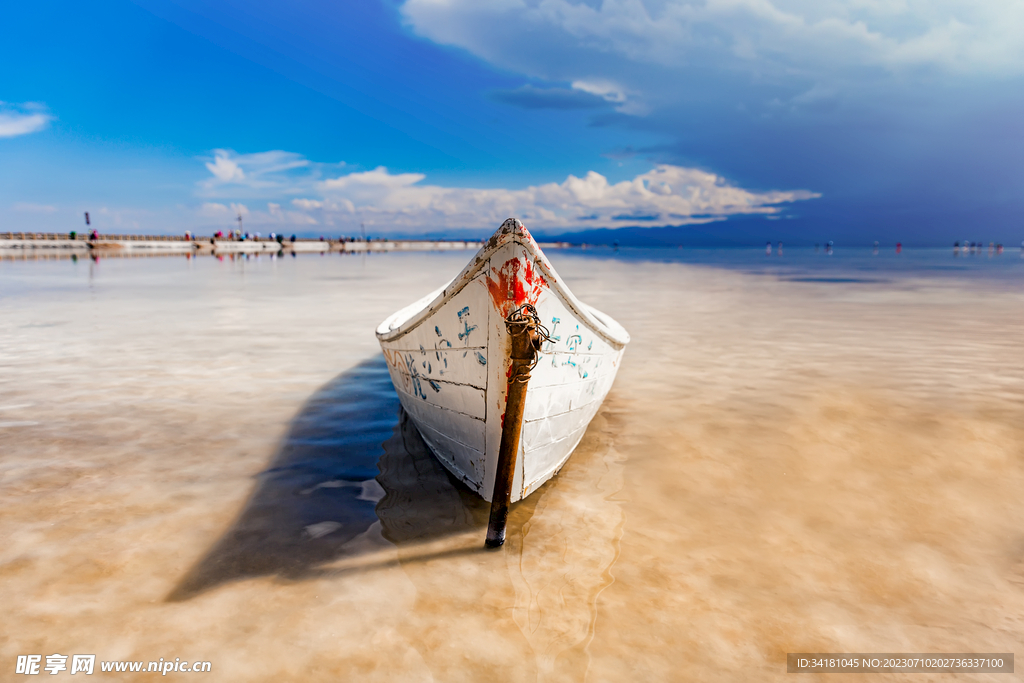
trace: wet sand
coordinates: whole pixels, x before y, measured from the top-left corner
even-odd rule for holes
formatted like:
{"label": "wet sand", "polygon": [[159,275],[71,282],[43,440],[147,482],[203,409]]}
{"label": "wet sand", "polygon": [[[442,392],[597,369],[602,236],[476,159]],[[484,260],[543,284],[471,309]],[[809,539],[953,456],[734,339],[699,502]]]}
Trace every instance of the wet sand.
{"label": "wet sand", "polygon": [[[565,470],[513,510],[507,545],[499,552],[481,551],[487,506],[451,481],[400,415],[372,331],[380,319],[459,272],[466,254],[396,255],[235,261],[161,259],[0,264],[0,605],[0,680],[11,676],[17,654],[96,654],[98,660],[202,659],[214,664],[208,680],[567,681],[783,679],[787,652],[1024,652],[1024,289],[1019,282],[920,272],[869,278],[787,277],[691,264],[609,260],[553,252],[553,262],[579,297],[617,318],[633,335],[615,388]],[[873,674],[872,680],[927,680],[929,676]],[[962,679],[1009,680],[1013,675],[959,675]]]}

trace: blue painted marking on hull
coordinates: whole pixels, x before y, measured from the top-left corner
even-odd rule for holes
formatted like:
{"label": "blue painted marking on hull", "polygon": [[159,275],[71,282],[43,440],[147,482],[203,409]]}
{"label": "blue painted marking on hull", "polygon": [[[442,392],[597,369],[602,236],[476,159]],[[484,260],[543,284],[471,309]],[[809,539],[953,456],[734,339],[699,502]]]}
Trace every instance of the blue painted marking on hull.
{"label": "blue painted marking on hull", "polygon": [[468,340],[470,335],[478,326],[471,326],[468,324],[469,310],[469,306],[466,306],[457,313],[459,320],[464,326],[464,331],[458,334],[458,338],[461,340]]}

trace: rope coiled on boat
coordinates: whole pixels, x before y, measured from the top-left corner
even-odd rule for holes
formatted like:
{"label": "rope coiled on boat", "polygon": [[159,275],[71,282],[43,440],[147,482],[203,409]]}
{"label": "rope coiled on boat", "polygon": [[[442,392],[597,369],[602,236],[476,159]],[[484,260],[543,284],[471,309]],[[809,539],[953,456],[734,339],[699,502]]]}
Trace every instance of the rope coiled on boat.
{"label": "rope coiled on boat", "polygon": [[528,334],[530,338],[531,358],[512,359],[516,360],[529,360],[531,365],[517,367],[514,375],[508,379],[512,382],[527,383],[530,378],[530,372],[537,366],[540,356],[541,347],[544,342],[551,341],[550,332],[541,322],[537,310],[532,304],[524,303],[512,311],[505,319],[506,327],[510,335]]}

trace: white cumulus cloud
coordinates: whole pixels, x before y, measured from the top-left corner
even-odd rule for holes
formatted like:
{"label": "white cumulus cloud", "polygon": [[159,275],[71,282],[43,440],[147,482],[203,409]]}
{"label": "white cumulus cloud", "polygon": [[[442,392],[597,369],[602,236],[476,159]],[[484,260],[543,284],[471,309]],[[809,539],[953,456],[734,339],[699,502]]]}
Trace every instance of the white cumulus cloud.
{"label": "white cumulus cloud", "polygon": [[[427,183],[424,173],[392,173],[385,167],[322,178],[319,164],[308,163],[262,176],[267,187],[299,192],[305,196],[290,199],[290,209],[285,210],[279,202],[268,201],[266,212],[253,212],[248,225],[271,224],[315,225],[333,226],[344,229],[364,222],[377,228],[409,231],[459,228],[492,229],[509,216],[518,216],[535,228],[570,230],[593,226],[656,225],[677,225],[708,222],[739,214],[777,214],[785,204],[821,196],[808,190],[755,191],[737,187],[716,174],[692,168],[661,164],[628,180],[613,182],[593,170],[579,177],[570,174],[565,180],[515,189],[448,187]],[[206,203],[203,211],[212,216],[212,206],[221,215],[228,213],[226,204]],[[230,213],[249,215],[244,205],[231,203]],[[294,168],[306,168],[305,175],[294,173]],[[220,190],[228,193],[232,188],[223,185]]]}
{"label": "white cumulus cloud", "polygon": [[223,183],[240,182],[245,179],[245,174],[236,162],[228,158],[222,154],[218,154],[215,158],[214,162],[205,164],[208,170],[212,173],[216,180]]}
{"label": "white cumulus cloud", "polygon": [[323,201],[304,198],[297,198],[292,200],[291,204],[300,209],[306,211],[323,208]]}
{"label": "white cumulus cloud", "polygon": [[13,104],[0,101],[0,138],[18,136],[33,133],[44,129],[52,118],[43,105],[36,103]]}

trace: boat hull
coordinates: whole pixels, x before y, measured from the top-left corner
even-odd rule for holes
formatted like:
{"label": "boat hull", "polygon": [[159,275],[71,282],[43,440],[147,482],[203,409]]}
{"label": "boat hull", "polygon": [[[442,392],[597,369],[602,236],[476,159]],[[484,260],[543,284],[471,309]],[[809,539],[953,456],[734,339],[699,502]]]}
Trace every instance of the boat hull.
{"label": "boat hull", "polygon": [[510,311],[526,302],[534,306],[552,338],[542,346],[538,363],[531,373],[512,491],[513,502],[527,496],[560,470],[580,441],[612,385],[629,335],[604,314],[581,303],[568,291],[522,224],[508,221],[452,283],[390,317],[377,332],[399,400],[429,447],[447,469],[487,500],[491,499],[506,400],[510,341],[503,321]]}

